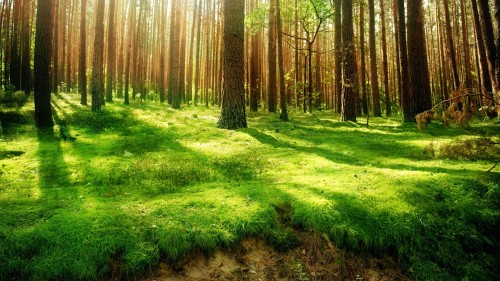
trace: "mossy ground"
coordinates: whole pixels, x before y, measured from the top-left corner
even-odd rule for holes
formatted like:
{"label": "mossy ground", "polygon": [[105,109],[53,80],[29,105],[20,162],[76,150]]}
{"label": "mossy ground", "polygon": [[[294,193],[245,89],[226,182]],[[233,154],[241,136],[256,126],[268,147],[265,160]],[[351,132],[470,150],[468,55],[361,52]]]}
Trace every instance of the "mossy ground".
{"label": "mossy ground", "polygon": [[[500,167],[486,173],[497,160],[494,154],[473,153],[477,159],[437,153],[435,149],[469,139],[500,136],[499,124],[477,122],[469,129],[445,127],[431,123],[425,132],[419,132],[414,125],[401,125],[397,119],[372,118],[370,126],[339,122],[339,116],[327,111],[310,115],[291,112],[291,122],[281,122],[276,114],[248,113],[249,128],[231,131],[217,129],[218,108],[187,107],[177,111],[158,103],[122,105],[121,100],[109,105],[98,115],[78,105],[78,96],[59,94],[53,100],[57,124],[53,132],[39,132],[33,126],[31,102],[19,111],[2,112],[2,136],[0,160],[0,279],[49,280],[88,280],[105,279],[118,269],[122,278],[137,278],[164,260],[175,262],[194,250],[210,255],[220,246],[231,246],[247,237],[260,237],[280,251],[296,247],[297,239],[291,229],[311,230],[328,236],[334,244],[360,254],[390,255],[397,259],[403,269],[415,280],[494,280],[499,274]],[[60,130],[67,136],[76,137],[74,141],[61,139]],[[284,221],[279,214],[284,210],[289,213]]]}

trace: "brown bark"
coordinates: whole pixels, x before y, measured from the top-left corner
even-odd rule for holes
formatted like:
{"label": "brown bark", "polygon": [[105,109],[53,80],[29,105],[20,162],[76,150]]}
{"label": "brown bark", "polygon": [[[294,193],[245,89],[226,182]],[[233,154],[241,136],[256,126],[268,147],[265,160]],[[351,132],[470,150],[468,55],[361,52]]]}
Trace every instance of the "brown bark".
{"label": "brown bark", "polygon": [[280,0],[276,0],[276,7],[277,29],[277,44],[278,55],[279,81],[280,103],[280,119],[284,121],[288,121],[287,100],[286,96],[285,77],[284,69],[283,52],[282,26],[281,13]]}
{"label": "brown bark", "polygon": [[334,44],[335,48],[334,73],[335,75],[334,86],[336,101],[336,109],[339,114],[342,110],[342,61],[343,57],[342,50],[342,12],[341,8],[342,0],[334,0],[334,13],[335,11],[334,20]]}
{"label": "brown bark", "polygon": [[377,68],[377,59],[376,55],[377,51],[376,49],[375,26],[375,21],[374,0],[368,0],[369,12],[369,34],[370,56],[370,78],[371,90],[373,106],[373,113],[375,117],[381,117],[380,97],[379,88]]}
{"label": "brown bark", "polygon": [[30,12],[31,0],[23,0],[23,12],[22,37],[22,63],[21,88],[27,96],[30,95],[31,87],[31,42],[30,21],[29,16],[30,18]]}
{"label": "brown bark", "polygon": [[360,49],[361,71],[360,75],[361,81],[361,96],[362,110],[363,114],[367,115],[369,114],[368,103],[366,80],[366,64],[365,43],[366,45],[365,38],[365,12],[364,5],[360,5],[360,16],[359,14],[360,22],[359,27]]}
{"label": "brown bark", "polygon": [[413,101],[415,106],[412,113],[413,116],[429,109],[432,107],[429,72],[428,65],[426,45],[426,39],[424,27],[424,18],[422,0],[409,1],[407,8],[408,21],[407,28],[407,33],[412,35],[408,37],[408,59],[410,79],[410,89]]}
{"label": "brown bark", "polygon": [[384,0],[380,0],[380,4],[381,14],[380,13],[381,21],[382,43],[382,52],[383,60],[382,58],[383,67],[383,71],[384,79],[383,77],[385,96],[385,100],[386,116],[389,117],[392,115],[391,102],[392,101],[389,86],[389,77],[388,62],[387,49],[386,28],[385,9]]}
{"label": "brown bark", "polygon": [[36,126],[40,128],[50,128],[54,125],[52,117],[49,71],[51,58],[50,57],[51,51],[50,51],[52,39],[52,22],[53,18],[52,14],[53,8],[53,0],[38,0],[37,18],[35,43],[34,70],[34,82],[35,92],[34,96],[35,102],[35,118]]}
{"label": "brown bark", "polygon": [[275,15],[276,1],[274,0],[270,0],[269,15],[268,40],[268,83],[267,92],[268,112],[276,113],[277,80],[276,82],[276,19]]}
{"label": "brown bark", "polygon": [[491,78],[491,82],[494,90],[496,92],[500,90],[499,86],[495,78],[495,63],[496,51],[494,35],[492,21],[489,6],[488,0],[478,0],[477,3],[483,38],[483,42],[486,52],[489,73]]}
{"label": "brown bark", "polygon": [[356,122],[356,97],[358,94],[358,84],[356,74],[355,51],[353,24],[353,13],[352,0],[342,0],[342,62],[343,70],[342,93],[342,104],[341,117],[342,121],[351,121]]}
{"label": "brown bark", "polygon": [[104,100],[104,21],[103,23],[104,16],[105,0],[98,0],[96,8],[96,12],[94,48],[93,63],[92,72],[91,87],[92,97],[92,111],[100,111]]}
{"label": "brown bark", "polygon": [[245,0],[223,0],[223,17],[224,21],[223,34],[223,47],[224,51],[223,56],[223,89],[221,115],[218,124],[218,128],[228,129],[247,128],[244,94],[244,34]]}
{"label": "brown bark", "polygon": [[453,40],[453,36],[451,28],[451,24],[450,15],[448,4],[448,0],[443,0],[444,9],[445,23],[446,35],[447,41],[448,57],[450,61],[453,79],[454,90],[457,90],[460,86],[460,81],[458,73],[458,68],[457,64],[455,48]]}
{"label": "brown bark", "polygon": [[106,84],[106,102],[113,102],[113,89],[116,69],[116,43],[115,32],[116,34],[115,25],[115,16],[116,0],[110,0],[109,5],[108,29],[107,44],[108,49],[107,52],[107,61]]}
{"label": "brown bark", "polygon": [[87,64],[86,60],[87,56],[86,51],[87,53],[87,45],[86,22],[86,18],[87,0],[82,0],[81,3],[80,31],[80,38],[79,61],[79,89],[81,97],[81,105],[87,105],[87,75],[86,77]]}

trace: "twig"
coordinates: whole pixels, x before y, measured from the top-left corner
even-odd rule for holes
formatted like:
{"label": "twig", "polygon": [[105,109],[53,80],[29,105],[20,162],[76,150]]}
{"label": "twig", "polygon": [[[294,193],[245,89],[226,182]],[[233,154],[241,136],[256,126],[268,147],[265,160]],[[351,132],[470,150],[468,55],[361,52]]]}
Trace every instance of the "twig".
{"label": "twig", "polygon": [[483,93],[478,93],[474,94],[468,93],[463,95],[462,95],[450,98],[451,99],[444,100],[436,105],[430,109],[423,112],[422,113],[430,112],[442,105],[442,104],[451,102],[453,100],[464,97],[470,97],[479,96],[484,97],[492,101],[494,104],[499,105],[500,105],[500,103],[495,100],[493,96],[493,98]]}
{"label": "twig", "polygon": [[491,167],[486,173],[492,172],[491,171],[495,168],[496,168],[497,165],[500,164],[500,160],[499,160],[494,164],[495,165]]}

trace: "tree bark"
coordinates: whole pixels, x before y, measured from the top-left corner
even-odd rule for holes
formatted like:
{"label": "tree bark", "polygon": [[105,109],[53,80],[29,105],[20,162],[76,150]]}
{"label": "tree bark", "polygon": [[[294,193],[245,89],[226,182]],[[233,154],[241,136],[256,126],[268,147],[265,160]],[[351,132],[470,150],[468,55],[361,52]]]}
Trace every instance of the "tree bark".
{"label": "tree bark", "polygon": [[276,14],[275,10],[276,6],[276,0],[270,0],[269,15],[268,40],[268,85],[267,92],[268,112],[272,113],[276,112],[276,98],[277,94],[276,67]]}
{"label": "tree bark", "polygon": [[79,69],[78,73],[79,77],[79,89],[81,97],[81,105],[87,106],[87,75],[86,77],[87,64],[86,60],[87,56],[86,54],[87,50],[86,18],[87,0],[81,0],[81,7],[80,30],[80,39],[79,62]]}
{"label": "tree bark", "polygon": [[413,113],[413,101],[412,94],[410,91],[410,87],[409,83],[410,81],[408,65],[408,55],[407,48],[406,31],[406,27],[405,10],[404,1],[399,1],[396,3],[398,11],[399,33],[399,45],[401,64],[401,101],[403,112],[403,122],[415,122],[415,116]]}
{"label": "tree bark", "polygon": [[483,43],[485,47],[488,65],[488,68],[491,79],[493,90],[496,92],[500,90],[499,86],[495,78],[495,60],[496,54],[495,39],[493,29],[492,21],[490,12],[488,0],[478,0],[477,4],[478,4],[479,17],[481,25],[482,32],[483,38]]}
{"label": "tree bark", "polygon": [[95,34],[93,63],[91,84],[92,98],[92,111],[100,111],[103,104],[104,96],[104,21],[103,23],[104,16],[105,0],[98,0],[96,8]]}
{"label": "tree bark", "polygon": [[114,25],[115,27],[115,14],[116,0],[110,0],[109,5],[108,31],[107,44],[108,48],[107,55],[107,62],[106,85],[106,102],[113,102],[113,88],[115,76],[116,56],[116,40],[115,35],[116,31]]}
{"label": "tree bark", "polygon": [[363,3],[360,7],[360,16],[359,14],[360,21],[359,28],[360,28],[359,32],[360,42],[360,49],[361,71],[360,75],[361,81],[361,91],[362,101],[361,99],[362,106],[362,110],[363,114],[367,115],[369,114],[368,103],[366,73],[366,64],[365,43],[366,45],[365,38],[365,11]]}
{"label": "tree bark", "polygon": [[51,52],[50,51],[52,39],[53,0],[38,0],[35,47],[34,68],[34,80],[35,92],[34,96],[35,104],[35,118],[36,126],[40,128],[52,128],[54,124],[52,117],[50,85],[49,72],[51,58],[50,57]]}
{"label": "tree bark", "polygon": [[379,88],[377,68],[377,59],[376,55],[377,51],[376,49],[375,26],[375,21],[374,0],[368,0],[369,12],[369,34],[370,56],[370,73],[371,87],[373,107],[373,113],[375,117],[381,117],[380,97]]}
{"label": "tree bark", "polygon": [[341,113],[342,109],[342,82],[342,61],[343,57],[342,50],[343,50],[342,45],[342,0],[334,0],[334,8],[335,12],[334,19],[334,45],[335,51],[334,70],[335,78],[334,83],[335,87],[336,107],[337,112]]}
{"label": "tree bark", "polygon": [[353,26],[353,11],[352,0],[342,0],[342,59],[343,72],[342,91],[342,104],[341,117],[342,121],[351,121],[356,122],[356,97],[358,94],[358,83],[356,75],[355,48]]}
{"label": "tree bark", "polygon": [[284,121],[288,121],[287,103],[285,82],[285,78],[283,56],[283,47],[282,30],[281,9],[280,4],[280,0],[276,0],[276,8],[277,30],[277,48],[278,52],[279,80],[280,104],[280,119]]}
{"label": "tree bark", "polygon": [[416,0],[412,1],[409,1],[407,8],[408,21],[407,28],[407,32],[412,35],[408,37],[408,57],[410,80],[410,89],[413,101],[415,106],[412,113],[413,117],[417,114],[432,108],[432,103],[430,85],[430,81],[428,65],[426,45],[426,38],[424,26],[424,18],[422,0]]}
{"label": "tree bark", "polygon": [[388,64],[387,49],[386,28],[385,9],[384,0],[380,0],[380,4],[381,14],[380,13],[381,21],[382,42],[383,68],[383,74],[384,76],[383,80],[384,84],[385,98],[386,116],[389,117],[392,115],[391,102],[392,102],[390,90],[389,85],[389,77]]}
{"label": "tree bark", "polygon": [[457,63],[455,48],[453,40],[453,36],[451,28],[451,24],[450,15],[448,4],[448,0],[443,0],[445,20],[445,24],[447,43],[449,52],[448,55],[451,65],[451,70],[452,70],[454,90],[457,90],[460,86],[460,79],[459,79]]}
{"label": "tree bark", "polygon": [[247,128],[244,94],[244,29],[245,7],[245,0],[223,0],[223,18],[224,22],[223,33],[223,86],[221,116],[218,122],[218,128],[227,129]]}

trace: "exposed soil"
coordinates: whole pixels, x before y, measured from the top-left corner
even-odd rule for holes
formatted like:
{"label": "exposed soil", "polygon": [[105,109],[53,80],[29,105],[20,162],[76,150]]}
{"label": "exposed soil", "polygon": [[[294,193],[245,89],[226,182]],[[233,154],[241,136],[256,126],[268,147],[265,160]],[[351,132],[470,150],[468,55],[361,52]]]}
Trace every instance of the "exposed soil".
{"label": "exposed soil", "polygon": [[312,233],[297,233],[302,245],[286,253],[279,253],[274,250],[263,241],[255,238],[245,238],[238,246],[231,249],[219,249],[210,258],[198,253],[192,254],[184,259],[184,261],[174,266],[163,262],[155,273],[143,281],[168,281],[255,280],[375,280],[411,280],[403,274],[397,263],[392,257],[378,258],[356,255],[337,248],[325,238]]}

